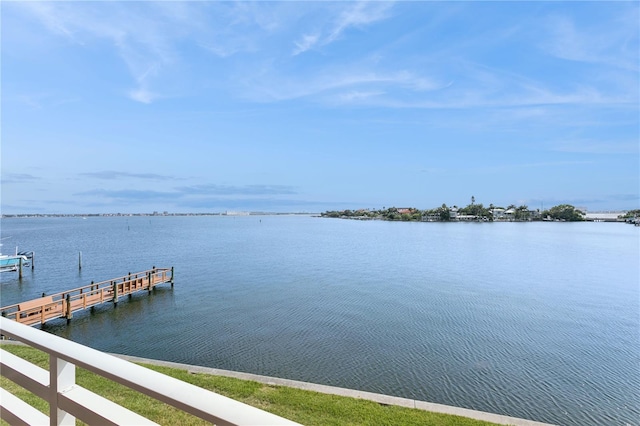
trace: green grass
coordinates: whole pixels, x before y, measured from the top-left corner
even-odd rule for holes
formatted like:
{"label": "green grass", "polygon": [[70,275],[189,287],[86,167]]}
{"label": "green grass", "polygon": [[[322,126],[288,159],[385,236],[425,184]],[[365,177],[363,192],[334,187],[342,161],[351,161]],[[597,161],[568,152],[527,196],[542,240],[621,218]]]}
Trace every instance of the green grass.
{"label": "green grass", "polygon": [[[455,416],[395,406],[382,405],[371,401],[326,394],[280,386],[272,386],[256,382],[206,374],[195,374],[179,369],[142,364],[148,368],[234,399],[306,425],[452,425],[469,426],[490,425],[491,423]],[[163,425],[199,425],[208,423],[165,404],[84,370],[77,368],[76,380],[78,384],[139,414]],[[45,353],[29,347],[13,345],[2,345],[2,348],[48,370],[48,357]],[[43,412],[48,413],[48,405],[41,399],[3,377],[0,380],[1,386]]]}

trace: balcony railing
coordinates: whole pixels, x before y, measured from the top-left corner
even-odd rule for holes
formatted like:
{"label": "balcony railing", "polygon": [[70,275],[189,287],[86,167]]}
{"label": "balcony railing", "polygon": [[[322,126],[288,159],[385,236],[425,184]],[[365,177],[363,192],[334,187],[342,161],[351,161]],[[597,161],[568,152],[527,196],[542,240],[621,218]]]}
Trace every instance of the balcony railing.
{"label": "balcony railing", "polygon": [[80,367],[217,425],[296,425],[297,423],[215,393],[96,350],[5,318],[0,318],[0,333],[49,354],[49,372],[6,351],[0,350],[1,374],[49,403],[48,416],[4,390],[0,389],[0,417],[11,424],[26,424],[75,425],[76,418],[88,424],[113,425],[144,425],[156,423],[75,384],[75,366]]}

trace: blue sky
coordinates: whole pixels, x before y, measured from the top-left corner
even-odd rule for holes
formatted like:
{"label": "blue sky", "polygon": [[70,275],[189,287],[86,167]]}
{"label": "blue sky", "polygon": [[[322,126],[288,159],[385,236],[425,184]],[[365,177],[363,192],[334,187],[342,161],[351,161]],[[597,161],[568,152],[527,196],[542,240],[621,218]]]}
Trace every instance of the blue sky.
{"label": "blue sky", "polygon": [[465,206],[473,195],[477,203],[545,208],[565,202],[594,211],[640,208],[639,2],[203,2],[1,2],[2,213],[221,212],[227,210],[316,212],[357,208]]}

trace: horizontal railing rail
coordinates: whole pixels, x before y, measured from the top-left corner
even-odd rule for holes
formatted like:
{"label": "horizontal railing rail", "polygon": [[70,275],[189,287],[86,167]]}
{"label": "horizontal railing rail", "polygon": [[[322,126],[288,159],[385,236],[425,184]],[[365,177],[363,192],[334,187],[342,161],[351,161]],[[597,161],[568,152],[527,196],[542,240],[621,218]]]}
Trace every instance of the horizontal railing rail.
{"label": "horizontal railing rail", "polygon": [[[2,376],[6,377],[49,403],[48,424],[53,425],[75,425],[76,418],[88,424],[112,425],[125,424],[145,425],[155,423],[80,386],[75,383],[75,367],[80,367],[207,421],[219,425],[296,425],[297,423],[215,393],[96,350],[5,318],[0,318],[0,333],[4,336],[17,340],[49,354],[49,372],[3,350],[0,359]],[[8,396],[6,391],[0,389],[0,417],[12,424],[42,424],[47,416],[19,399]]]}

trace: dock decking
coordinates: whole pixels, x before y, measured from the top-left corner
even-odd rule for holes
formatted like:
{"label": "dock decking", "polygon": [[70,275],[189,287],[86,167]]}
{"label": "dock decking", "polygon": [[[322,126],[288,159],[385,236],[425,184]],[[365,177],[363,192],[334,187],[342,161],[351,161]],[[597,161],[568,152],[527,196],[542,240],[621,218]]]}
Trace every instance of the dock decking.
{"label": "dock decking", "polygon": [[1,315],[5,317],[26,325],[42,324],[52,319],[61,318],[71,319],[74,312],[92,307],[107,302],[117,303],[120,297],[142,291],[151,292],[154,286],[169,282],[173,287],[173,268],[154,268],[149,270],[127,275],[110,280],[91,284],[86,286],[39,298],[0,308]]}

